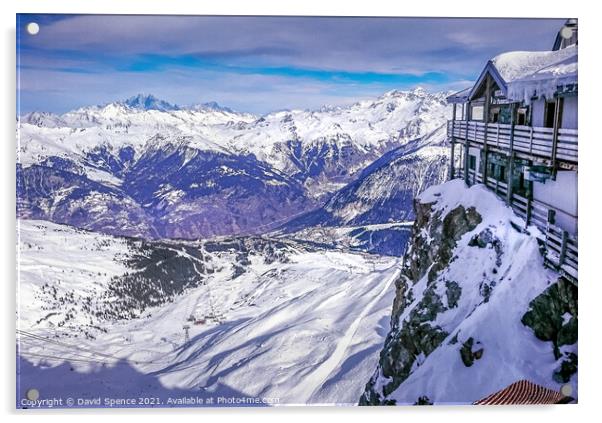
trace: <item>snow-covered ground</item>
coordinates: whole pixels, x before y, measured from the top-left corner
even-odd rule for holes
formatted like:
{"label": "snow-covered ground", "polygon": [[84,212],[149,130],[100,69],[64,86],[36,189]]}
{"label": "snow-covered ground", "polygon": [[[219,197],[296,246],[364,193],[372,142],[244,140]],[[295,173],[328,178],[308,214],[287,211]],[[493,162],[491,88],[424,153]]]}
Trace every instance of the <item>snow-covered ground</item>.
{"label": "snow-covered ground", "polygon": [[[574,341],[559,341],[560,353],[555,357],[553,343],[536,338],[532,328],[524,324],[524,316],[532,307],[532,302],[558,281],[558,273],[545,267],[537,238],[538,229],[530,226],[527,232],[520,231],[526,225],[507,205],[481,184],[467,188],[462,180],[457,179],[428,189],[418,197],[421,207],[428,211],[426,217],[422,216],[423,227],[417,228],[404,262],[405,285],[401,283],[396,304],[407,304],[398,310],[399,318],[383,352],[383,359],[372,380],[369,398],[381,402],[389,399],[399,405],[416,403],[420,397],[436,404],[470,404],[523,379],[559,392],[564,383],[570,384],[573,399],[577,397],[577,374],[572,374],[569,381],[559,381],[555,373],[567,357],[577,353],[576,332]],[[540,306],[537,325],[560,325],[558,330],[571,330],[569,324],[576,324],[577,313],[563,313],[565,300],[557,300],[548,310]],[[481,216],[456,239],[454,234],[462,224],[463,209]],[[414,331],[421,333],[434,344],[421,344]],[[448,253],[437,253],[440,246],[452,243],[453,247]],[[435,273],[430,271],[443,257],[449,257]],[[392,367],[397,381],[393,381],[389,370],[383,371],[383,365]],[[424,265],[424,273],[412,270]]]}
{"label": "snow-covered ground", "polygon": [[378,254],[402,257],[410,234],[413,222],[399,222],[358,226],[317,226],[309,227],[293,233],[279,236],[288,237],[294,239],[311,241],[322,244],[329,245],[336,249],[363,251]]}
{"label": "snow-covered ground", "polygon": [[[79,298],[101,298],[112,278],[132,270],[127,262],[137,244],[118,238],[79,230],[47,222],[21,220],[19,224],[19,263],[18,319],[19,341],[18,394],[21,398],[28,389],[34,387],[40,391],[41,397],[160,397],[162,406],[183,405],[166,403],[168,399],[188,396],[211,397],[262,398],[273,404],[356,404],[378,360],[378,354],[388,331],[395,281],[399,274],[398,259],[306,247],[291,242],[284,259],[268,263],[260,252],[250,252],[244,273],[234,278],[230,266],[236,253],[227,250],[212,253],[204,243],[186,243],[203,251],[202,259],[187,253],[175,243],[171,244],[182,256],[213,271],[202,275],[204,282],[160,306],[147,309],[139,319],[103,321],[94,317]],[[59,298],[52,310],[41,291],[55,288],[52,298]],[[77,327],[86,325],[91,337],[84,337]],[[63,326],[65,315],[72,315]]]}
{"label": "snow-covered ground", "polygon": [[[536,237],[520,234],[509,222],[520,220],[496,196],[481,185],[467,189],[462,180],[456,180],[443,186],[433,187],[419,197],[423,203],[435,202],[435,209],[448,212],[458,205],[475,208],[483,218],[483,222],[460,240],[456,252],[457,258],[440,278],[459,282],[462,290],[462,295],[457,307],[439,315],[433,324],[445,329],[458,339],[459,344],[472,337],[484,347],[483,357],[475,363],[474,367],[466,367],[461,360],[456,345],[446,345],[432,353],[402,385],[393,396],[403,402],[414,396],[425,395],[434,400],[452,403],[478,399],[503,388],[520,379],[526,379],[538,384],[558,390],[561,386],[551,381],[551,375],[558,364],[551,353],[549,344],[537,340],[529,328],[521,324],[521,317],[529,307],[529,302],[555,281],[558,275],[544,267]],[[493,248],[475,248],[467,245],[472,237],[488,227],[499,240],[504,251],[497,266],[495,262],[498,258]],[[483,278],[491,287],[492,292],[487,302],[483,302],[481,291]],[[420,286],[415,287],[416,292],[420,292]],[[444,367],[436,363],[448,363]],[[420,282],[426,284],[426,277]]]}

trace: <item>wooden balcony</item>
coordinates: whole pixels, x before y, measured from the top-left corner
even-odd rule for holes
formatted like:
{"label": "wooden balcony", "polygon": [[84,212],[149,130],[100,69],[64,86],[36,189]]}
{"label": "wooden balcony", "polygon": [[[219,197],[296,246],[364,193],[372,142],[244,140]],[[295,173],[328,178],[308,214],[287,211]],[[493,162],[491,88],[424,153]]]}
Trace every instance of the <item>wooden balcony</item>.
{"label": "wooden balcony", "polygon": [[[576,284],[578,280],[578,246],[577,237],[548,222],[549,209],[558,213],[562,212],[544,203],[513,193],[510,205],[515,213],[526,222],[525,228],[532,225],[539,229],[538,238],[546,245],[545,264],[553,268]],[[506,183],[497,180],[491,177],[487,177],[486,186],[506,201],[508,188]],[[473,170],[468,170],[468,184],[484,183],[482,174]],[[464,178],[464,169],[456,169],[453,177]]]}
{"label": "wooden balcony", "polygon": [[566,232],[555,226],[549,225],[546,232],[546,264],[558,270],[576,284],[578,280],[578,246],[576,237],[572,237]]}
{"label": "wooden balcony", "polygon": [[463,143],[467,141],[471,144],[480,145],[486,144],[494,150],[499,150],[505,152],[513,151],[520,156],[545,160],[563,162],[576,165],[578,161],[578,129],[559,128],[556,138],[553,128],[536,127],[515,125],[513,129],[510,124],[487,123],[476,121],[449,120],[447,130],[448,138],[453,138],[455,142]]}

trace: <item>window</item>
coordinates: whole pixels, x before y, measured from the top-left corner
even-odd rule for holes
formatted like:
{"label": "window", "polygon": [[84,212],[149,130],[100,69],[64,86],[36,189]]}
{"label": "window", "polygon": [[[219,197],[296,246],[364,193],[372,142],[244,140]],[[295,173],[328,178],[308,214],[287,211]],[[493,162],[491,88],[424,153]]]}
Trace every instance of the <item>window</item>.
{"label": "window", "polygon": [[511,116],[512,110],[510,106],[511,105],[501,105],[499,109],[499,113],[497,117],[497,123],[506,124],[510,124],[511,122]]}
{"label": "window", "polygon": [[507,181],[506,172],[506,166],[502,165],[499,165],[499,172],[498,177],[497,179],[504,183]]}
{"label": "window", "polygon": [[512,184],[514,192],[525,197],[529,195],[530,187],[530,182],[524,178],[524,170],[526,166],[529,166],[529,161],[518,159],[514,160],[514,171],[511,177],[510,183]]}
{"label": "window", "polygon": [[522,195],[526,195],[527,186],[527,182],[524,177],[524,174],[521,170],[521,172],[518,176],[518,180],[514,189],[516,192]]}
{"label": "window", "polygon": [[476,156],[472,155],[469,155],[469,169],[472,170],[476,170]]}
{"label": "window", "polygon": [[484,108],[483,106],[473,106],[471,110],[471,119],[474,120],[483,120]]}
{"label": "window", "polygon": [[517,111],[517,117],[516,124],[519,125],[527,125],[527,108],[519,108]]}
{"label": "window", "polygon": [[493,123],[495,123],[499,122],[500,114],[500,110],[498,109],[494,110],[492,112],[491,122]]}
{"label": "window", "polygon": [[[549,101],[545,103],[544,118],[544,126],[550,128],[554,128],[554,123],[556,111],[556,101]],[[560,112],[559,121],[559,125],[562,121],[562,102],[559,102],[560,106],[559,114]]]}
{"label": "window", "polygon": [[555,224],[556,222],[556,211],[552,209],[548,209],[548,217],[547,221],[552,224]]}

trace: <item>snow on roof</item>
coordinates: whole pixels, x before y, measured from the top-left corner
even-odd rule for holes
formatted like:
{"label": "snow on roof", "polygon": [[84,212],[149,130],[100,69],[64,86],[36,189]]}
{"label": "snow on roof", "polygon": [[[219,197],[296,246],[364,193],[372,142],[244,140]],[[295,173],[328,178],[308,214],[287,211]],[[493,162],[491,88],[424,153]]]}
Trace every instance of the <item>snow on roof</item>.
{"label": "snow on roof", "polygon": [[544,98],[549,99],[553,98],[559,87],[565,86],[573,84],[577,84],[578,72],[578,57],[576,49],[567,48],[566,50],[572,49],[574,54],[513,81],[508,84],[507,98],[514,100],[522,100],[528,105],[532,98]]}
{"label": "snow on roof", "polygon": [[564,49],[553,51],[539,51],[535,52],[523,51],[516,51],[503,53],[493,58],[491,61],[503,79],[507,83],[523,78],[539,70],[577,55],[577,50],[576,46],[571,46]]}
{"label": "snow on roof", "polygon": [[462,90],[454,93],[452,94],[447,97],[447,101],[450,103],[461,103],[465,102],[472,88],[473,87],[469,87],[467,88]]}

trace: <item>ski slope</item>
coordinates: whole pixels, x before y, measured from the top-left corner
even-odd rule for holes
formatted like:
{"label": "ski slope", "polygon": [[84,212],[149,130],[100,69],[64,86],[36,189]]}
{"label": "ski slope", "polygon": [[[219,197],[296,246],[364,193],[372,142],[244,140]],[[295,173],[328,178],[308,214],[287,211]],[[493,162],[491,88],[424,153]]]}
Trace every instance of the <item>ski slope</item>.
{"label": "ski slope", "polygon": [[[45,396],[127,397],[140,395],[158,397],[161,401],[187,396],[271,399],[270,405],[317,404],[356,404],[378,360],[378,353],[388,332],[395,281],[399,274],[398,259],[316,248],[294,243],[287,244],[285,258],[268,263],[263,258],[264,252],[250,252],[245,272],[235,278],[229,265],[234,260],[231,251],[209,251],[208,244],[194,243],[203,253],[201,259],[184,251],[174,241],[173,248],[185,258],[197,262],[198,269],[211,268],[202,283],[163,305],[148,309],[137,319],[93,322],[98,329],[86,329],[93,337],[85,337],[76,327],[86,325],[90,316],[76,299],[70,302],[70,291],[77,290],[81,295],[101,297],[110,277],[130,270],[125,259],[132,255],[132,244],[120,239],[41,221],[20,221],[19,264],[21,279],[19,296],[18,345],[19,352],[18,388],[21,395],[34,385]],[[58,288],[58,298],[68,299],[53,310],[36,294],[44,283]],[[75,315],[66,326],[58,327],[58,316],[68,313]],[[101,267],[99,278],[83,271],[92,265],[95,273]],[[180,406],[163,402],[162,406]],[[188,321],[192,314],[197,321]]]}

